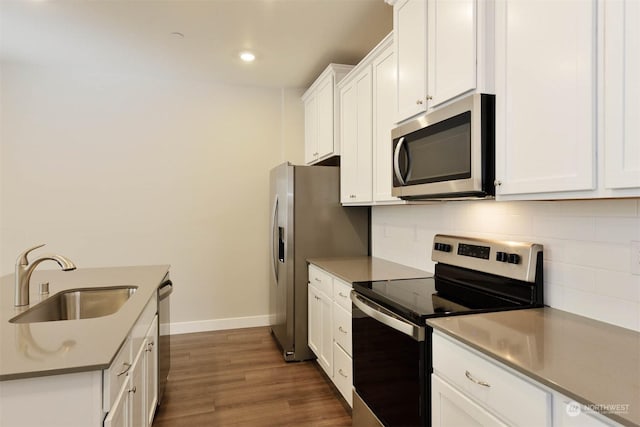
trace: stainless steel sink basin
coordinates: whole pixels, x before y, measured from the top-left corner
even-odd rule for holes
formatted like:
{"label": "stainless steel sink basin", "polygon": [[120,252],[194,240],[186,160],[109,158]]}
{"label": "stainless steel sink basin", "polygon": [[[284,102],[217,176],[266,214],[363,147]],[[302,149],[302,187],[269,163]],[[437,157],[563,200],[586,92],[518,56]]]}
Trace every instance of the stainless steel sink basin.
{"label": "stainless steel sink basin", "polygon": [[92,318],[103,317],[117,312],[135,292],[138,287],[132,286],[115,286],[113,287],[72,289],[58,293],[41,302],[10,320],[11,323],[32,323]]}

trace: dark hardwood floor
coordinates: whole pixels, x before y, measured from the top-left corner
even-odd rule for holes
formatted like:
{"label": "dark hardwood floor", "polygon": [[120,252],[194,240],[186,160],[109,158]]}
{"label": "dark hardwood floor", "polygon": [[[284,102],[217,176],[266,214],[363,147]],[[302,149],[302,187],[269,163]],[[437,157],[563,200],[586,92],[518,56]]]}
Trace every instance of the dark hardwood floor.
{"label": "dark hardwood floor", "polygon": [[286,363],[267,327],[178,335],[172,336],[171,360],[172,364],[164,399],[155,416],[153,427],[249,426],[351,426],[351,418],[345,403],[334,388],[329,384],[315,362],[298,362]]}

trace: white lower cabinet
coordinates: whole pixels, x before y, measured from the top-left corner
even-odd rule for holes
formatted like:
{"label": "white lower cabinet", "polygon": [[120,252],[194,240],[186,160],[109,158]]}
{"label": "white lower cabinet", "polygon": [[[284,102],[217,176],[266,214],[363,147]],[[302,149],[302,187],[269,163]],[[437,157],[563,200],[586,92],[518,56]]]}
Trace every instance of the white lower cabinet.
{"label": "white lower cabinet", "polygon": [[352,365],[351,302],[350,297],[351,285],[321,269],[313,265],[309,265],[308,308],[308,345],[315,354],[320,365],[350,406],[352,406],[352,390],[353,386],[352,371]]}
{"label": "white lower cabinet", "polygon": [[333,374],[333,348],[332,317],[333,313],[332,306],[332,291],[333,285],[331,276],[321,270],[309,265],[309,272],[308,301],[308,345],[318,358],[318,363],[331,378]]}
{"label": "white lower cabinet", "polygon": [[344,349],[336,342],[334,345],[334,374],[333,381],[336,387],[349,405],[351,407],[353,406],[352,399],[353,378],[352,377],[352,359],[351,355],[346,353]]}
{"label": "white lower cabinet", "polygon": [[506,427],[506,425],[482,407],[476,403],[467,396],[436,375],[432,376],[432,424],[434,427],[457,426],[486,426]]}
{"label": "white lower cabinet", "polygon": [[157,321],[157,299],[154,294],[140,315],[108,369],[12,380],[8,381],[0,381],[0,426],[20,427],[25,426],[138,427],[151,427],[157,404],[157,351],[155,347],[158,332]]}
{"label": "white lower cabinet", "polygon": [[431,377],[432,391],[432,423],[434,427],[481,426],[522,426],[591,427],[620,426],[617,423],[578,404],[560,393],[545,386],[525,376],[456,340],[435,330],[432,338],[433,352],[433,373]]}
{"label": "white lower cabinet", "polygon": [[104,371],[104,409],[107,414],[104,421],[104,427],[151,427],[157,404],[157,351],[156,344],[158,331],[157,308],[157,303],[155,298],[147,306],[134,327],[126,344],[116,357],[116,360],[108,370]]}
{"label": "white lower cabinet", "polygon": [[144,356],[145,384],[144,388],[145,398],[145,425],[151,427],[158,401],[158,350],[157,345],[158,335],[158,317],[156,316],[153,321],[148,330],[145,338],[144,349]]}

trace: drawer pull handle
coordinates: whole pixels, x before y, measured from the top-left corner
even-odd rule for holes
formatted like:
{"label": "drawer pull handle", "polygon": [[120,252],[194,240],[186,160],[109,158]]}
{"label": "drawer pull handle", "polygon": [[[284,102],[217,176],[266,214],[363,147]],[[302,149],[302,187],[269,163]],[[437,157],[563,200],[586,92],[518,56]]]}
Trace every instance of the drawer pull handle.
{"label": "drawer pull handle", "polygon": [[131,364],[125,362],[125,363],[122,364],[123,368],[123,370],[115,375],[118,377],[121,376],[127,373],[131,367]]}
{"label": "drawer pull handle", "polygon": [[339,331],[345,334],[349,333],[341,327],[343,326],[339,326]]}
{"label": "drawer pull handle", "polygon": [[316,278],[313,279],[318,282],[322,282],[322,280],[316,277]]}
{"label": "drawer pull handle", "polygon": [[469,371],[465,371],[465,375],[468,379],[476,384],[486,387],[492,387],[487,382],[481,381],[476,379],[471,375]]}
{"label": "drawer pull handle", "polygon": [[348,298],[348,295],[346,295],[341,292],[339,292],[339,296],[344,298]]}
{"label": "drawer pull handle", "polygon": [[345,378],[348,378],[348,375],[344,373],[342,369],[340,369],[339,368],[338,373]]}

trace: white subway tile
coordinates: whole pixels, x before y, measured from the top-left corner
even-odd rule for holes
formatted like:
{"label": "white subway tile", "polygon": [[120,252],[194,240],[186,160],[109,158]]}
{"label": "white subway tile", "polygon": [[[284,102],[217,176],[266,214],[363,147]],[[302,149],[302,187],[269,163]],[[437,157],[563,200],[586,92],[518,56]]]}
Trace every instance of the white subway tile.
{"label": "white subway tile", "polygon": [[640,240],[640,217],[604,217],[602,218],[596,218],[596,233],[595,240],[605,242],[628,243],[632,240]]}
{"label": "white subway tile", "polygon": [[533,234],[546,237],[551,237],[559,239],[582,240],[593,240],[595,236],[595,218],[589,217],[575,217],[544,216],[534,218],[533,223]]}
{"label": "white subway tile", "polygon": [[564,307],[555,307],[598,320],[634,330],[640,330],[640,325],[638,322],[638,311],[639,307],[638,303],[591,293],[583,292],[575,289],[565,288],[564,301]]}
{"label": "white subway tile", "polygon": [[569,241],[565,247],[565,262],[578,265],[589,266],[596,268],[605,269],[623,272],[630,272],[630,267],[629,257],[630,255],[630,249],[628,245],[624,245],[609,243]]}
{"label": "white subway tile", "polygon": [[627,273],[608,270],[596,270],[595,279],[595,285],[594,292],[602,295],[619,298],[630,301],[640,302],[640,276]]}

